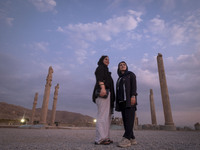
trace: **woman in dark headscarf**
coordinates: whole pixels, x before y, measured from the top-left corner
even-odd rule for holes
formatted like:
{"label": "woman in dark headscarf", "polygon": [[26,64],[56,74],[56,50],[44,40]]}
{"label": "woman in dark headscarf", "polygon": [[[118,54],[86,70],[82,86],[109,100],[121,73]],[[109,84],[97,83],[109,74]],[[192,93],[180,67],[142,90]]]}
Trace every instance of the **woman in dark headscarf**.
{"label": "woman in dark headscarf", "polygon": [[113,80],[111,76],[111,71],[110,73],[108,68],[109,62],[109,57],[107,56],[103,56],[99,59],[98,63],[98,67],[96,69],[95,73],[96,79],[96,83],[94,88],[93,97],[93,102],[97,104],[98,113],[97,114],[96,133],[96,135],[95,144],[99,145],[100,144],[107,145],[114,142],[111,140],[110,139],[110,135],[109,131],[111,122],[111,115],[113,112],[115,97],[114,89],[114,85]]}
{"label": "woman in dark headscarf", "polygon": [[118,70],[117,72],[119,77],[117,81],[116,90],[116,111],[121,111],[125,132],[122,139],[118,144],[119,147],[129,147],[129,146],[137,144],[133,131],[133,129],[135,114],[137,102],[136,95],[137,97],[137,90],[136,77],[134,73],[130,71],[128,71],[128,67],[126,63],[123,61],[118,64]]}

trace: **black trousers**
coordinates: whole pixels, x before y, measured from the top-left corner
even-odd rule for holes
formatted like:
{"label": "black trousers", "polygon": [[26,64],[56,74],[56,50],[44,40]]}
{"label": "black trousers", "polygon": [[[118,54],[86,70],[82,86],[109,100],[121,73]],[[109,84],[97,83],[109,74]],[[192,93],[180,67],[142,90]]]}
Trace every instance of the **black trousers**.
{"label": "black trousers", "polygon": [[128,108],[124,108],[122,111],[122,116],[124,127],[125,132],[123,136],[124,137],[130,140],[131,139],[135,139],[135,137],[133,131],[134,122],[135,114],[135,107],[132,107]]}

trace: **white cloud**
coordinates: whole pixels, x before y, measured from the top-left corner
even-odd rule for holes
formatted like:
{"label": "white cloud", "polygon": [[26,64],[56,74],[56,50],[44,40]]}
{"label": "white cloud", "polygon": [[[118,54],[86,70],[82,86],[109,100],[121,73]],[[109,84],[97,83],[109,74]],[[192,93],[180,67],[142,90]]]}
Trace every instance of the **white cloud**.
{"label": "white cloud", "polygon": [[163,34],[165,32],[166,28],[165,21],[161,19],[160,20],[160,16],[156,16],[158,17],[152,19],[151,21],[150,19],[150,23],[149,27],[151,32],[155,34]]}
{"label": "white cloud", "polygon": [[132,64],[130,65],[129,70],[134,70],[135,74],[136,72],[137,79],[138,84],[143,85],[145,87],[151,88],[155,88],[159,86],[158,72],[157,69],[157,62],[155,57],[151,58],[150,58],[148,53],[145,53],[142,59],[141,58],[141,62],[140,65],[142,66],[136,66]]}
{"label": "white cloud", "polygon": [[14,18],[13,17],[9,17],[8,15],[9,13],[5,10],[1,8],[0,9],[0,21],[2,21],[8,25],[8,26],[12,27],[13,25]]}
{"label": "white cloud", "polygon": [[141,41],[140,40],[142,39],[142,35],[137,33],[128,33],[127,36],[131,38],[133,40]]}
{"label": "white cloud", "polygon": [[136,20],[139,22],[143,21],[142,20],[141,18],[142,12],[139,12],[132,10],[127,11],[132,15],[136,16]]}
{"label": "white cloud", "polygon": [[57,29],[58,32],[64,32],[64,29],[63,28],[59,26]]}
{"label": "white cloud", "polygon": [[196,11],[191,14],[186,18],[183,25],[181,26],[185,25],[183,26],[187,29],[187,33],[186,31],[187,34],[186,36],[188,39],[188,41],[191,40],[197,41],[197,43],[200,43],[200,16],[198,15],[200,12],[200,10],[199,10],[197,11]]}
{"label": "white cloud", "polygon": [[[130,32],[134,30],[142,20],[140,17],[142,14],[138,12],[130,10],[127,14],[127,15],[116,17],[111,18],[105,21],[105,23],[99,22],[95,22],[83,24],[84,23],[74,24],[70,24],[64,27],[58,26],[57,31],[68,35],[70,40],[72,44],[73,43],[70,47],[69,44],[68,47],[75,50],[75,54],[79,63],[80,64],[85,63],[84,62],[87,57],[86,56],[87,52],[89,54],[93,54],[90,42],[94,42],[97,40],[108,41],[112,40],[112,38],[117,36],[117,35]],[[117,47],[122,50],[126,49],[132,45],[127,42],[122,42],[119,44],[117,44]],[[130,37],[134,38],[140,38],[140,35],[136,34],[135,35]],[[130,36],[130,34],[126,36]]]}
{"label": "white cloud", "polygon": [[54,0],[29,0],[37,9],[38,10],[41,12],[45,12],[52,11],[56,12],[54,8],[55,8],[56,4],[56,1]]}
{"label": "white cloud", "polygon": [[55,72],[59,73],[57,75],[58,77],[69,76],[71,73],[71,71],[66,69],[62,69],[65,68],[63,64],[55,64],[52,66],[54,71]]}
{"label": "white cloud", "polygon": [[[133,45],[130,42],[126,42],[126,41],[120,41],[120,40],[118,41],[118,40],[115,42],[111,44],[111,46],[110,47],[114,49],[118,49],[120,50],[123,51],[129,48]],[[120,42],[119,41],[120,41]]]}
{"label": "white cloud", "polygon": [[24,47],[26,47],[34,51],[34,52],[38,51],[37,52],[43,51],[41,52],[47,52],[48,50],[49,43],[47,42],[36,42],[26,45],[25,43]]}
{"label": "white cloud", "polygon": [[199,45],[200,41],[200,17],[196,14],[199,14],[200,11],[195,11],[187,14],[187,16],[180,16],[180,19],[169,21],[160,18],[160,16],[157,16],[149,21],[148,26],[148,28],[143,30],[145,35],[143,36],[152,41],[156,43],[154,47],[158,47],[163,49],[169,45],[175,46],[186,45],[190,42],[194,43],[196,46]]}
{"label": "white cloud", "polygon": [[[142,19],[140,18],[141,14],[142,13],[130,10],[129,9],[129,14],[125,15],[126,16],[114,17],[105,21],[105,23],[98,22],[94,22],[85,24],[79,23],[81,24],[74,24],[76,25],[71,24],[65,27],[64,29],[66,32],[67,33],[71,33],[71,36],[75,36],[78,38],[91,41],[95,41],[98,39],[105,41],[109,41],[113,38],[111,37],[114,36],[122,32],[128,31],[132,31],[133,30],[137,27],[139,22],[141,22]],[[58,27],[57,31],[63,31],[61,27]]]}
{"label": "white cloud", "polygon": [[127,15],[128,16],[123,16],[114,18],[107,20],[105,25],[102,27],[108,32],[115,33],[113,34],[118,33],[124,31],[129,31],[135,29],[140,21],[139,21],[135,18],[133,16]]}
{"label": "white cloud", "polygon": [[[188,55],[184,54],[186,55],[181,55],[177,57],[177,62],[178,66],[182,69],[184,68],[188,70],[189,70],[193,69],[192,70],[196,68],[200,68],[200,58],[199,60],[200,53],[198,50],[196,53]],[[200,73],[200,70],[196,70],[199,71]],[[196,72],[195,70],[193,73]]]}
{"label": "white cloud", "polygon": [[141,61],[144,63],[147,63],[149,61],[148,56],[147,52],[146,54],[145,52],[144,56]]}
{"label": "white cloud", "polygon": [[87,51],[82,49],[75,51],[75,53],[77,57],[78,62],[81,64],[83,64],[85,60],[87,57],[86,58]]}
{"label": "white cloud", "polygon": [[139,68],[136,70],[137,74],[138,82],[141,82],[139,83],[145,85],[150,88],[157,87],[159,86],[158,73],[156,72],[151,71],[151,70]]}
{"label": "white cloud", "polygon": [[171,30],[171,36],[172,34],[171,43],[173,45],[179,45],[183,43],[184,42],[186,42],[187,38],[186,40],[186,36],[185,31],[186,31],[185,27],[182,27],[178,25],[174,25]]}
{"label": "white cloud", "polygon": [[13,24],[14,18],[6,18],[6,22],[9,26],[13,26]]}
{"label": "white cloud", "polygon": [[38,50],[45,52],[48,51],[48,47],[49,43],[47,42],[37,42],[39,43],[35,43],[34,46],[35,49]]}

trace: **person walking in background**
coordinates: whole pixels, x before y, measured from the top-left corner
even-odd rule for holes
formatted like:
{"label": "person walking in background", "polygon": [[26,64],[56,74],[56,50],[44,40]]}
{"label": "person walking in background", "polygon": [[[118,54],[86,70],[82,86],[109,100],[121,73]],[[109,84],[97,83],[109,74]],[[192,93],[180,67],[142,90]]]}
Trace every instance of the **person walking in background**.
{"label": "person walking in background", "polygon": [[109,57],[107,56],[103,56],[99,59],[98,63],[98,67],[96,69],[95,74],[96,78],[96,82],[93,93],[93,102],[96,103],[98,111],[97,115],[96,132],[95,144],[100,145],[107,145],[114,142],[111,140],[110,139],[110,130],[111,118],[111,114],[113,113],[115,97],[114,88],[114,83],[108,68],[109,62]]}
{"label": "person walking in background", "polygon": [[137,102],[137,91],[136,76],[133,72],[129,71],[128,72],[128,67],[126,63],[126,62],[123,61],[118,64],[118,68],[117,72],[119,77],[117,81],[116,88],[116,106],[115,110],[121,112],[123,121],[124,129],[125,131],[122,139],[118,144],[119,147],[129,147],[129,146],[137,144],[137,142],[135,139],[134,133],[133,132],[133,128],[135,116],[135,111],[138,109],[136,108]]}

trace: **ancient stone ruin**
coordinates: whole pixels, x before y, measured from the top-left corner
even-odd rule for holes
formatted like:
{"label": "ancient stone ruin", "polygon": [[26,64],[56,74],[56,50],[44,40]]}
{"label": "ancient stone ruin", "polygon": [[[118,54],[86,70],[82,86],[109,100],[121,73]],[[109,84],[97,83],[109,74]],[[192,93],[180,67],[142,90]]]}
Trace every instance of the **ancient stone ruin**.
{"label": "ancient stone ruin", "polygon": [[200,131],[200,123],[198,121],[195,125],[194,123],[195,130],[196,130]]}
{"label": "ancient stone ruin", "polygon": [[153,91],[154,90],[150,89],[150,97],[149,95],[150,99],[150,105],[151,115],[152,125],[157,125],[156,115],[155,108],[154,99],[153,95]]}
{"label": "ancient stone ruin", "polygon": [[33,104],[31,117],[30,122],[30,124],[33,124],[35,115],[35,111],[37,103],[38,97],[38,93],[36,91]]}
{"label": "ancient stone ruin", "polygon": [[58,94],[59,85],[58,83],[55,87],[55,89],[53,101],[52,112],[51,116],[51,120],[50,125],[54,125],[56,113],[56,109]]}
{"label": "ancient stone ruin", "polygon": [[163,61],[162,54],[158,53],[157,59],[158,71],[160,82],[161,93],[163,106],[165,122],[165,125],[161,127],[161,129],[164,128],[162,129],[169,130],[176,130],[176,126],[175,128],[172,116],[170,101],[168,91],[167,83],[165,73],[164,65]]}
{"label": "ancient stone ruin", "polygon": [[40,124],[47,124],[46,119],[47,121],[47,116],[48,108],[50,93],[51,84],[52,80],[53,69],[50,65],[48,72],[48,75],[47,75],[45,88],[44,93],[43,100],[42,109],[40,121]]}

